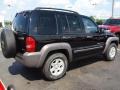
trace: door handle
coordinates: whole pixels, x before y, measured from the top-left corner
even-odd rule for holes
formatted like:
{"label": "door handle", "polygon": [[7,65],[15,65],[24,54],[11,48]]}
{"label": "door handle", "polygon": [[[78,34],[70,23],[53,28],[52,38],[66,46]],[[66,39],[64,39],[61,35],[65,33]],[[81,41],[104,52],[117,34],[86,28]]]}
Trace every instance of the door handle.
{"label": "door handle", "polygon": [[87,36],[87,38],[93,38],[93,36]]}
{"label": "door handle", "polygon": [[72,37],[65,36],[61,37],[64,39],[68,39]]}

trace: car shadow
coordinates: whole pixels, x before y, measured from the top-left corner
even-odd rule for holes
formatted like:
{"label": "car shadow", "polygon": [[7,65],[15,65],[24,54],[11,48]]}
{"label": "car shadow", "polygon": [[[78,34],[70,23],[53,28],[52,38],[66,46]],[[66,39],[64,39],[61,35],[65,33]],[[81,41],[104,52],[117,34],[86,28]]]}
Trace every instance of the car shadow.
{"label": "car shadow", "polygon": [[15,75],[19,75],[19,74],[25,78],[31,81],[37,80],[41,80],[45,78],[43,76],[40,69],[32,68],[28,68],[19,63],[20,62],[15,61],[11,66],[10,65],[8,69],[10,73],[10,74]]}
{"label": "car shadow", "polygon": [[103,61],[105,61],[104,57],[102,56],[104,55],[98,55],[84,59],[78,60],[74,62],[73,62],[69,65],[69,69],[67,70],[71,70],[75,69],[88,65],[98,62]]}
{"label": "car shadow", "polygon": [[[45,79],[40,69],[30,68],[28,68],[24,66],[18,62],[15,61],[9,68],[9,72],[13,75],[18,75],[19,74],[23,76],[25,78],[31,81],[37,80],[41,80]],[[77,68],[81,68],[81,67],[95,63],[100,61],[104,60],[102,56],[99,55],[99,56],[87,58],[86,59],[82,59],[78,61],[73,62],[69,65],[69,69],[67,70],[72,70]]]}

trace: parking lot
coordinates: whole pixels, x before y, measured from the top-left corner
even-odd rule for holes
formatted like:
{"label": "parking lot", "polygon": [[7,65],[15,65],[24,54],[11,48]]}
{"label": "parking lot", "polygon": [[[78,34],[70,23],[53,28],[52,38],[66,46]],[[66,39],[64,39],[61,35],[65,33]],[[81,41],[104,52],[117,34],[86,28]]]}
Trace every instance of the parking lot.
{"label": "parking lot", "polygon": [[77,62],[72,63],[66,75],[62,79],[55,81],[49,81],[45,80],[40,71],[41,70],[35,69],[30,69],[23,66],[17,62],[16,63],[14,59],[5,59],[2,54],[1,49],[0,52],[0,78],[5,84],[7,86],[11,84],[13,84],[16,88],[16,90],[120,90],[120,51],[120,47],[119,46],[118,53],[118,54],[115,61],[110,62],[106,61],[100,56],[94,57],[87,59],[81,60]]}

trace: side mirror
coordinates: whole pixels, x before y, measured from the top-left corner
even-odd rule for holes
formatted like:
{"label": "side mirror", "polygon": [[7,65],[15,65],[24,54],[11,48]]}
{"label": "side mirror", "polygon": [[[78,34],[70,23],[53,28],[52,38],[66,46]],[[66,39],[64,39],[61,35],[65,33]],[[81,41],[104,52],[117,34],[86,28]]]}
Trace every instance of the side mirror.
{"label": "side mirror", "polygon": [[98,28],[99,32],[100,33],[104,33],[104,30],[102,28]]}

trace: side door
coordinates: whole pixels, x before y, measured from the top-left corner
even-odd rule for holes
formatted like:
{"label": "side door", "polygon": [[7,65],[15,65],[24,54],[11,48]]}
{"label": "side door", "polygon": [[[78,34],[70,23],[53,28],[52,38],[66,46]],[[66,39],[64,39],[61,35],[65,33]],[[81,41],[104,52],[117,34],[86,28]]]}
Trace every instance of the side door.
{"label": "side door", "polygon": [[70,44],[72,48],[73,52],[73,54],[76,61],[77,58],[78,60],[80,56],[81,57],[85,56],[85,52],[82,52],[82,50],[83,48],[88,46],[88,43],[87,45],[85,38],[86,40],[85,35],[85,31],[82,24],[83,24],[81,21],[81,17],[80,19],[79,15],[73,14],[61,14],[57,15],[58,19],[59,31],[62,31],[60,32],[61,34],[61,38],[62,42],[66,42]]}
{"label": "side door", "polygon": [[65,14],[59,14],[57,15],[58,21],[59,32],[61,35],[61,41],[64,42],[68,42],[71,46],[73,50],[80,47],[84,46],[85,44],[84,40],[85,36],[85,32],[81,25],[81,23],[80,23],[78,15],[72,14],[67,14],[69,15]]}
{"label": "side door", "polygon": [[[73,51],[74,51],[80,48],[81,47],[88,45],[86,43],[86,41],[84,41],[85,37],[85,29],[84,31],[81,21],[80,23],[80,19],[79,15],[73,14],[69,14],[68,16],[67,14],[67,18],[69,29],[69,33],[67,33],[69,36],[71,38],[70,43],[72,47]],[[64,33],[64,37],[66,34],[66,33]]]}
{"label": "side door", "polygon": [[99,29],[95,22],[88,17],[82,16],[82,20],[84,25],[85,33],[85,37],[86,43],[89,45],[86,47],[86,51],[89,51],[85,54],[91,55],[89,54],[94,54],[101,53],[103,49],[104,45],[104,41],[105,35],[104,35],[99,32]]}

